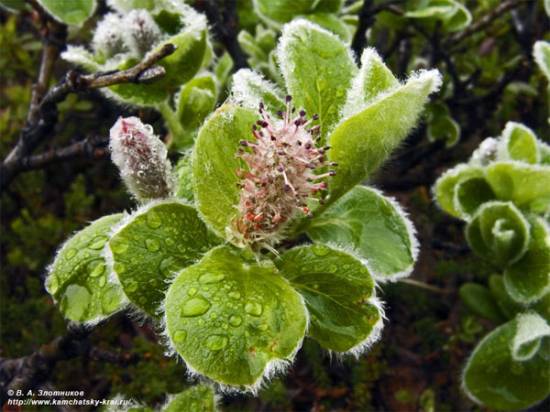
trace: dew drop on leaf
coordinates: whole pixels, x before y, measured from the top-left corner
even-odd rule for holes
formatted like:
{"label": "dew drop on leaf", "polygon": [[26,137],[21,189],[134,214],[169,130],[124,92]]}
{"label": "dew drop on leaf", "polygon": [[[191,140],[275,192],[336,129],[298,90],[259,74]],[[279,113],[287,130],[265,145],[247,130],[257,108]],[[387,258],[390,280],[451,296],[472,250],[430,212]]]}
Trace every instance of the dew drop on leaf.
{"label": "dew drop on leaf", "polygon": [[90,301],[90,293],[86,288],[75,284],[72,284],[67,287],[63,296],[61,303],[62,310],[70,320],[80,320],[84,316]]}
{"label": "dew drop on leaf", "polygon": [[103,275],[105,271],[105,264],[102,262],[100,262],[100,263],[96,265],[94,269],[90,272],[90,277],[94,278]]}
{"label": "dew drop on leaf", "polygon": [[133,281],[129,281],[126,287],[126,288],[128,291],[129,292],[135,292],[137,289],[137,283]]}
{"label": "dew drop on leaf", "polygon": [[226,275],[219,273],[205,273],[199,277],[199,282],[208,284],[212,283],[216,283],[224,279]]}
{"label": "dew drop on leaf", "polygon": [[72,259],[76,254],[77,253],[75,249],[69,249],[66,254],[66,258],[68,259]]}
{"label": "dew drop on leaf", "polygon": [[98,236],[93,239],[92,240],[88,247],[91,249],[95,250],[99,250],[103,248],[108,239],[106,236]]}
{"label": "dew drop on leaf", "polygon": [[197,291],[198,290],[194,287],[192,287],[188,290],[187,294],[190,296],[192,296],[196,295]]}
{"label": "dew drop on leaf", "polygon": [[330,250],[326,247],[322,245],[314,245],[313,244],[312,249],[315,255],[320,256],[320,257],[325,256],[328,254]]}
{"label": "dew drop on leaf", "polygon": [[111,242],[111,247],[112,251],[116,254],[120,254],[125,252],[128,248],[129,246],[127,242],[123,240],[119,239],[115,239],[115,240]]}
{"label": "dew drop on leaf", "polygon": [[228,293],[229,297],[231,297],[233,299],[238,299],[242,296],[241,295],[238,291],[232,291]]}
{"label": "dew drop on leaf", "polygon": [[114,269],[116,272],[116,273],[120,274],[125,272],[126,268],[122,263],[116,262],[114,265]]}
{"label": "dew drop on leaf", "polygon": [[47,288],[50,293],[50,294],[54,295],[56,293],[59,288],[59,283],[56,276],[50,276],[48,280],[48,283]]}
{"label": "dew drop on leaf", "polygon": [[145,243],[147,250],[149,250],[151,252],[156,252],[160,250],[160,244],[158,240],[156,239],[146,239]]}
{"label": "dew drop on leaf", "polygon": [[192,317],[201,315],[208,311],[211,305],[207,300],[202,297],[198,296],[190,299],[185,302],[182,309],[182,316],[188,317]]}
{"label": "dew drop on leaf", "polygon": [[245,306],[245,312],[253,316],[259,316],[263,313],[263,308],[261,304],[257,302],[247,302]]}
{"label": "dew drop on leaf", "polygon": [[184,330],[179,330],[175,332],[174,335],[173,339],[175,343],[183,343],[185,340],[187,336],[187,332]]}
{"label": "dew drop on leaf", "polygon": [[147,224],[150,228],[155,229],[159,228],[162,224],[161,220],[156,212],[151,211],[147,213]]}
{"label": "dew drop on leaf", "polygon": [[206,344],[207,348],[213,351],[217,351],[222,349],[227,345],[228,341],[228,340],[227,336],[223,335],[210,335],[206,340]]}
{"label": "dew drop on leaf", "polygon": [[119,294],[116,286],[111,286],[104,291],[102,297],[101,302],[104,313],[110,313],[115,310],[118,306],[119,302]]}

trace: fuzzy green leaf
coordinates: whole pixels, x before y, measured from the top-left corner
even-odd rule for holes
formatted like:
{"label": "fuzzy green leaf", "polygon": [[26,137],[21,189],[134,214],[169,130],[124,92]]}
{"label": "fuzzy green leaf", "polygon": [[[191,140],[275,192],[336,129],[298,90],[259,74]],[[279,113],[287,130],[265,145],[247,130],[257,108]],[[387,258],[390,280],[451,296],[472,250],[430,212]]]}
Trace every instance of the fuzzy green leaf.
{"label": "fuzzy green leaf", "polygon": [[492,189],[484,177],[472,177],[461,179],[454,188],[454,206],[455,210],[459,211],[461,217],[467,220],[472,217],[481,205],[487,202],[495,199],[495,195]]}
{"label": "fuzzy green leaf", "polygon": [[348,27],[341,18],[339,18],[336,14],[330,13],[316,13],[312,14],[304,15],[303,18],[313,23],[318,25],[331,32],[339,36],[342,41],[347,42],[351,41],[351,33]]}
{"label": "fuzzy green leaf", "polygon": [[484,172],[482,168],[468,165],[460,165],[445,172],[436,182],[434,186],[434,190],[435,199],[442,209],[449,214],[455,217],[462,218],[464,213],[458,208],[456,190],[460,183],[467,180],[477,178],[481,178],[484,176]]}
{"label": "fuzzy green leaf", "polygon": [[275,113],[280,110],[283,110],[285,106],[280,90],[273,84],[265,79],[260,75],[253,71],[248,69],[242,69],[233,75],[233,82],[231,90],[231,95],[234,100],[243,106],[254,110],[258,110],[259,104],[264,103],[268,111]]}
{"label": "fuzzy green leaf", "polygon": [[96,323],[124,307],[127,301],[119,284],[110,279],[105,260],[102,255],[103,248],[109,238],[110,229],[119,222],[123,216],[122,214],[115,214],[106,216],[95,221],[68,240],[59,251],[46,279],[46,288],[53,298],[60,303],[60,309],[66,318],[77,322]]}
{"label": "fuzzy green leaf", "polygon": [[411,18],[439,20],[443,22],[443,27],[450,32],[462,30],[471,23],[472,17],[468,9],[458,2],[453,0],[430,0],[430,1],[422,3],[422,7],[405,13],[405,17]]}
{"label": "fuzzy green leaf", "polygon": [[253,391],[259,387],[263,378],[293,358],[304,337],[307,321],[306,309],[301,297],[277,271],[271,261],[245,260],[238,252],[227,246],[222,246],[212,250],[199,263],[182,270],[167,292],[165,306],[165,321],[168,335],[175,350],[193,370],[219,383]]}
{"label": "fuzzy green leaf", "polygon": [[501,149],[499,154],[499,158],[510,160],[516,160],[534,164],[539,162],[540,156],[537,139],[532,130],[521,124],[513,122],[508,122],[502,134],[502,140],[500,144]]}
{"label": "fuzzy green leaf", "polygon": [[346,99],[346,93],[357,70],[351,54],[347,46],[335,35],[316,25],[305,20],[295,20],[284,27],[277,51],[277,58],[289,93],[294,99],[293,103],[295,107],[305,109],[309,115],[318,114],[322,137],[326,135],[336,124],[339,118],[341,109]]}
{"label": "fuzzy green leaf", "polygon": [[528,249],[521,259],[516,262],[505,269],[504,276],[504,283],[507,291],[514,300],[520,303],[526,304],[531,303],[540,299],[546,294],[550,292],[550,230],[545,222],[541,219],[531,219],[531,238]]}
{"label": "fuzzy green leaf", "polygon": [[[547,79],[550,80],[550,42],[544,41],[537,41],[534,46],[533,53],[534,58],[540,69],[544,74]],[[547,0],[545,4],[549,2]],[[549,7],[548,11],[550,9],[550,5]]]}
{"label": "fuzzy green leaf", "polygon": [[212,412],[216,411],[215,392],[211,386],[203,384],[198,384],[176,395],[170,397],[167,405],[162,410],[162,412]]}
{"label": "fuzzy green leaf", "polygon": [[472,354],[467,364],[463,377],[464,386],[468,395],[473,399],[495,409],[504,410],[517,410],[524,409],[545,398],[550,392],[550,369],[542,349],[530,354],[532,356],[526,361],[513,360],[513,343],[518,337],[518,332],[524,333],[526,324],[533,321],[533,314],[525,314],[495,329],[480,342]]}
{"label": "fuzzy green leaf", "polygon": [[504,320],[503,316],[489,289],[481,285],[474,283],[465,283],[460,287],[459,294],[462,300],[469,310],[477,315],[495,322],[499,323]]}
{"label": "fuzzy green leaf", "polygon": [[466,237],[469,245],[476,254],[500,267],[503,267],[519,260],[526,252],[529,242],[530,225],[521,212],[510,202],[493,201],[483,204],[466,227]]}
{"label": "fuzzy green leaf", "polygon": [[393,75],[387,66],[385,65],[375,49],[368,48],[363,51],[361,58],[361,66],[358,72],[352,81],[352,85],[347,94],[345,105],[342,111],[343,117],[348,117],[361,111],[364,107],[372,102],[375,98],[381,94],[399,86],[399,82]]}
{"label": "fuzzy green leaf", "polygon": [[94,13],[96,6],[96,0],[72,0],[68,1],[52,0],[39,0],[39,2],[49,14],[53,16],[57,20],[69,25],[80,25]]}
{"label": "fuzzy green leaf", "polygon": [[428,99],[428,95],[438,89],[440,82],[440,77],[437,71],[427,71],[413,77],[403,85],[377,99],[360,112],[343,120],[330,135],[328,141],[332,148],[329,152],[329,159],[339,164],[337,174],[329,180],[329,189],[333,200],[338,198],[354,186],[372,174],[401,142],[415,125]]}
{"label": "fuzzy green leaf", "polygon": [[109,242],[109,250],[112,255],[113,270],[117,275],[128,298],[137,306],[152,316],[156,315],[168,286],[166,282],[183,268],[193,263],[217,243],[217,239],[212,236],[198,216],[194,208],[175,200],[168,200],[149,204],[139,209],[118,227]]}
{"label": "fuzzy green leaf", "polygon": [[460,126],[451,116],[448,107],[442,103],[435,103],[429,106],[428,111],[427,129],[426,131],[428,139],[433,142],[439,140],[443,140],[447,148],[452,147],[460,140]]}
{"label": "fuzzy green leaf", "polygon": [[333,249],[323,245],[313,245],[294,248],[283,254],[277,264],[282,273],[303,296],[310,315],[310,327],[307,333],[326,349],[339,352],[361,353],[379,338],[382,321],[382,314],[374,293],[374,282],[368,270],[356,259],[347,253]]}
{"label": "fuzzy green leaf", "polygon": [[503,276],[494,274],[489,277],[489,287],[490,291],[496,302],[499,308],[508,320],[513,318],[516,314],[520,312],[524,309],[523,306],[513,301],[506,291],[503,280]]}
{"label": "fuzzy green leaf", "polygon": [[367,265],[373,275],[380,280],[394,279],[408,275],[411,271],[417,256],[418,248],[413,227],[403,211],[396,202],[384,196],[377,190],[361,186],[357,186],[333,204],[320,216],[312,221],[308,229],[308,234],[314,241],[337,246],[342,249],[350,251]]}
{"label": "fuzzy green leaf", "polygon": [[193,162],[193,173],[195,180],[194,192],[198,210],[211,229],[221,237],[225,237],[225,231],[236,213],[234,206],[238,204],[239,198],[239,190],[237,186],[241,179],[235,174],[240,165],[239,160],[235,155],[238,149],[240,140],[250,140],[252,135],[251,128],[259,117],[251,110],[243,108],[230,104],[226,104],[218,109],[205,123],[199,132],[194,149]]}
{"label": "fuzzy green leaf", "polygon": [[193,180],[192,161],[191,152],[189,151],[184,153],[176,165],[175,170],[177,186],[176,189],[176,197],[182,198],[191,203],[193,203],[194,199],[193,190]]}
{"label": "fuzzy green leaf", "polygon": [[521,207],[528,207],[534,204],[540,204],[544,199],[546,206],[550,205],[550,166],[533,165],[517,162],[497,162],[487,166],[486,177],[494,192],[499,199],[512,201],[517,205]]}

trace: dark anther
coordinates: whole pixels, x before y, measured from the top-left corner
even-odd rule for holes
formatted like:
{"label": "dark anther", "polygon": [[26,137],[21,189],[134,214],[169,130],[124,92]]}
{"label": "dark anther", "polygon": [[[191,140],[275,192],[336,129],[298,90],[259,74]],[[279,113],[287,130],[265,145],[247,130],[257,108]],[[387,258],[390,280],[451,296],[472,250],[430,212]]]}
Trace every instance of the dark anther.
{"label": "dark anther", "polygon": [[285,100],[288,104],[292,99],[293,98],[289,95],[288,94],[285,98]]}

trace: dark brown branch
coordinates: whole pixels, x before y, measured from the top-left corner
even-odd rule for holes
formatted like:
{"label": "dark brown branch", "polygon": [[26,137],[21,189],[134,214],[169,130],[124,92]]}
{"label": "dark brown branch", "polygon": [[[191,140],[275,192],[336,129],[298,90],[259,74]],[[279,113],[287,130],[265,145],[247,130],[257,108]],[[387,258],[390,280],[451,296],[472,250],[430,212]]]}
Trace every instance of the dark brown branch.
{"label": "dark brown branch", "polygon": [[468,26],[465,30],[461,31],[450,37],[446,43],[447,45],[454,46],[468,37],[474,34],[484,30],[491,25],[493,21],[497,19],[502,15],[526,2],[530,1],[532,0],[506,0],[475,22]]}
{"label": "dark brown branch", "polygon": [[366,45],[366,33],[368,29],[375,22],[375,17],[371,9],[373,5],[373,0],[364,0],[362,7],[359,14],[359,20],[356,31],[352,40],[351,47],[355,55],[357,61],[359,62],[361,57],[362,52]]}
{"label": "dark brown branch", "polygon": [[68,146],[60,148],[54,148],[39,154],[22,158],[20,164],[20,171],[24,171],[43,168],[47,165],[61,162],[76,158],[97,159],[102,158],[107,154],[106,146],[108,142],[107,138],[99,136],[92,136]]}
{"label": "dark brown branch", "polygon": [[131,68],[123,71],[117,71],[106,73],[97,73],[84,75],[74,71],[68,72],[64,79],[47,92],[36,109],[31,107],[31,111],[36,110],[36,115],[29,119],[23,129],[16,145],[5,159],[0,168],[0,189],[4,188],[24,168],[22,162],[53,129],[57,119],[57,104],[65,99],[68,94],[75,92],[97,89],[123,83],[147,83],[165,75],[164,68],[155,64],[175,51],[175,45],[167,44]]}

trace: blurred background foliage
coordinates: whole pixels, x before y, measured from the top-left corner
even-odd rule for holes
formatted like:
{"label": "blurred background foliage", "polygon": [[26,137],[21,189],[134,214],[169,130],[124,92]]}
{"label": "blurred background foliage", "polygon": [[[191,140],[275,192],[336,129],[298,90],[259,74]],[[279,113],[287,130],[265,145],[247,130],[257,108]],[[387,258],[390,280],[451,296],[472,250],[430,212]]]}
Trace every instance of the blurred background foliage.
{"label": "blurred background foliage", "polygon": [[[389,320],[381,339],[370,352],[357,360],[332,358],[309,339],[286,377],[276,379],[255,398],[238,395],[226,396],[221,403],[226,411],[256,410],[261,411],[311,410],[316,411],[481,411],[461,394],[459,380],[463,361],[477,340],[493,327],[489,322],[475,317],[463,307],[458,296],[459,284],[488,276],[489,269],[470,254],[463,237],[462,223],[445,216],[432,204],[430,189],[437,176],[445,169],[465,159],[484,137],[497,135],[507,120],[523,122],[548,142],[548,84],[531,59],[533,42],[548,37],[549,22],[541,1],[518,1],[511,11],[496,18],[489,26],[459,41],[452,40],[463,30],[454,30],[441,18],[418,18],[404,13],[418,9],[420,1],[384,1],[369,2],[377,11],[370,23],[366,44],[379,50],[390,68],[402,78],[412,70],[437,66],[445,77],[444,89],[433,102],[423,124],[411,135],[398,154],[375,179],[374,184],[398,198],[406,206],[419,231],[423,251],[411,281],[386,285],[383,294]],[[1,195],[2,210],[0,300],[0,356],[10,358],[27,355],[66,331],[66,324],[43,288],[43,276],[59,245],[69,234],[102,215],[134,207],[107,155],[97,159],[75,159],[20,174]],[[94,331],[91,342],[97,350],[121,356],[122,362],[108,362],[95,358],[62,362],[56,368],[50,382],[55,389],[82,389],[90,398],[131,397],[150,406],[162,403],[167,393],[175,393],[190,385],[182,364],[164,356],[162,345],[158,345],[153,325],[141,319],[119,314]],[[0,151],[3,159],[14,145],[25,122],[42,46],[30,11],[14,14],[1,10],[0,15]],[[71,96],[59,106],[60,116],[52,138],[41,145],[42,151],[81,140],[91,133],[104,136],[119,115],[138,115],[163,135],[165,128],[156,112],[117,106],[96,92]],[[279,76],[270,56],[279,33],[277,27],[270,28],[253,10],[251,0],[238,0],[238,40],[249,64],[277,82]],[[351,40],[361,14],[362,2],[346,2],[337,20],[340,36]],[[459,1],[471,12],[473,24],[503,3],[499,0]],[[68,42],[85,44],[97,17],[108,10],[101,1],[95,16],[79,29],[70,29]],[[59,60],[56,64],[55,81],[71,67]],[[216,56],[223,56],[224,45],[214,42]],[[548,402],[533,409],[541,411],[550,409]],[[200,10],[208,2],[197,0],[195,6]]]}

